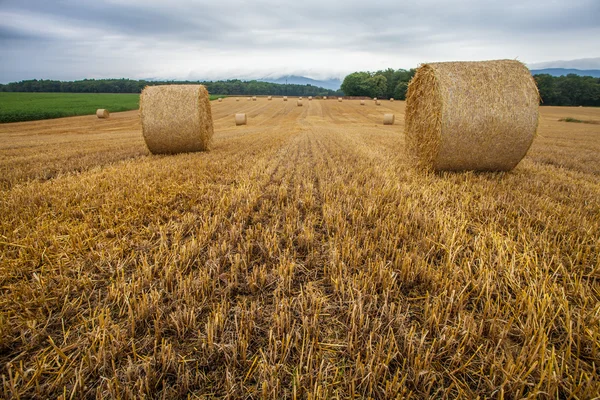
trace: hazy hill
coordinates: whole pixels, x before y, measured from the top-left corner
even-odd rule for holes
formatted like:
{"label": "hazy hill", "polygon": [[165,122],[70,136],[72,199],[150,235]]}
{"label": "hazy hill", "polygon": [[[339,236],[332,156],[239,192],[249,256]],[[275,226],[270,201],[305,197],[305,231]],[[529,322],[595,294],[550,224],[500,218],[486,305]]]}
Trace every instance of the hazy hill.
{"label": "hazy hill", "polygon": [[581,76],[590,76],[600,78],[600,70],[582,70],[576,69],[554,68],[546,68],[544,69],[532,69],[531,72],[533,75],[540,74],[548,74],[554,76],[564,76],[570,74],[575,74]]}
{"label": "hazy hill", "polygon": [[309,84],[313,86],[321,87],[332,90],[339,90],[341,85],[341,80],[337,79],[321,80],[316,80],[300,76],[291,75],[287,76],[283,76],[278,78],[267,78],[259,79],[259,81],[282,84],[290,84],[307,85]]}

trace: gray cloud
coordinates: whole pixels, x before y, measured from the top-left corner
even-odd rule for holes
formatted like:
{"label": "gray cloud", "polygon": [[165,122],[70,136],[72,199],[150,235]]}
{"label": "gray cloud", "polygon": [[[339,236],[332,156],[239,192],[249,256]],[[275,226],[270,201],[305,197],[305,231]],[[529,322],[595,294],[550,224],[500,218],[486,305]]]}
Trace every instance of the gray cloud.
{"label": "gray cloud", "polygon": [[209,1],[175,0],[168,2],[156,0],[66,0],[50,2],[42,0],[5,0],[0,3],[0,82],[34,78],[76,79],[86,77],[114,77],[201,78],[216,79],[232,77],[250,78],[276,74],[300,73],[319,78],[343,75],[354,70],[388,68],[411,68],[420,62],[464,59],[516,58],[529,63],[540,63],[563,59],[596,58],[600,42],[600,3],[594,0],[548,2],[541,0],[476,1],[414,0],[400,3],[392,0],[373,2],[354,0],[310,0],[286,3],[274,0],[233,0]]}

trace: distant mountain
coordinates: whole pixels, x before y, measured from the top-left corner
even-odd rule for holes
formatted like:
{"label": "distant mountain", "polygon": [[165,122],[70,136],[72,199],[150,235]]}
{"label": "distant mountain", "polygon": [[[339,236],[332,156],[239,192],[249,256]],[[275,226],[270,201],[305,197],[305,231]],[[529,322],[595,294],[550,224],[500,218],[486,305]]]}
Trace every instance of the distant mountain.
{"label": "distant mountain", "polygon": [[259,81],[282,84],[289,84],[310,85],[324,88],[332,90],[339,90],[342,82],[338,79],[320,80],[316,80],[300,76],[291,75],[289,76],[283,76],[279,78],[275,79],[271,78],[266,78],[258,79]]}
{"label": "distant mountain", "polygon": [[546,68],[544,69],[532,69],[531,71],[532,75],[543,74],[548,74],[554,76],[562,76],[570,74],[574,74],[582,76],[590,76],[600,78],[600,70],[582,70],[576,69],[554,68]]}

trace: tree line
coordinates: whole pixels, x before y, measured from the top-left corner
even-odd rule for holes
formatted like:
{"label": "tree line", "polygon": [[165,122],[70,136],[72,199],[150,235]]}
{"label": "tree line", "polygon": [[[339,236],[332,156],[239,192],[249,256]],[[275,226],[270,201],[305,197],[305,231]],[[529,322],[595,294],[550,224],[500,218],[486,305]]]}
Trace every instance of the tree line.
{"label": "tree line", "polygon": [[75,81],[40,80],[34,79],[0,85],[0,92],[57,92],[80,93],[141,93],[142,89],[148,85],[183,84],[202,84],[206,86],[209,93],[223,95],[279,95],[302,96],[331,96],[342,95],[342,91],[335,91],[311,85],[285,84],[280,84],[253,80],[249,81],[236,80],[200,82],[196,81],[154,81],[123,79],[87,79]]}
{"label": "tree line", "polygon": [[[572,74],[556,77],[546,74],[533,75],[540,93],[542,105],[571,106],[600,106],[600,78]],[[390,69],[373,72],[354,72],[345,77],[341,86],[342,91],[349,96],[364,96],[382,98],[393,98],[401,100],[405,100],[408,84],[415,73],[415,69],[406,70],[402,69],[395,70]]]}

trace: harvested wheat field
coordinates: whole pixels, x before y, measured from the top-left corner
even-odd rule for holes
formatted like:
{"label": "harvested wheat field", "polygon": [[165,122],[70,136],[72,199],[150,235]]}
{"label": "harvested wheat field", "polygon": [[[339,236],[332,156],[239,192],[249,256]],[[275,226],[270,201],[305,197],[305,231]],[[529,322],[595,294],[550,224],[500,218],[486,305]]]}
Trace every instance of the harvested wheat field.
{"label": "harvested wheat field", "polygon": [[[591,398],[600,394],[600,125],[557,121],[564,117],[600,121],[600,109],[542,107],[538,135],[525,159],[510,173],[420,173],[408,166],[403,135],[405,103],[400,101],[362,106],[356,101],[312,101],[299,108],[292,102],[213,102],[214,134],[211,152],[151,156],[144,143],[138,112],[113,113],[106,121],[93,116],[0,125],[0,397],[11,398],[319,398]],[[252,124],[236,127],[233,115],[244,112]],[[384,114],[396,114],[396,125],[384,126],[381,122]]]}

